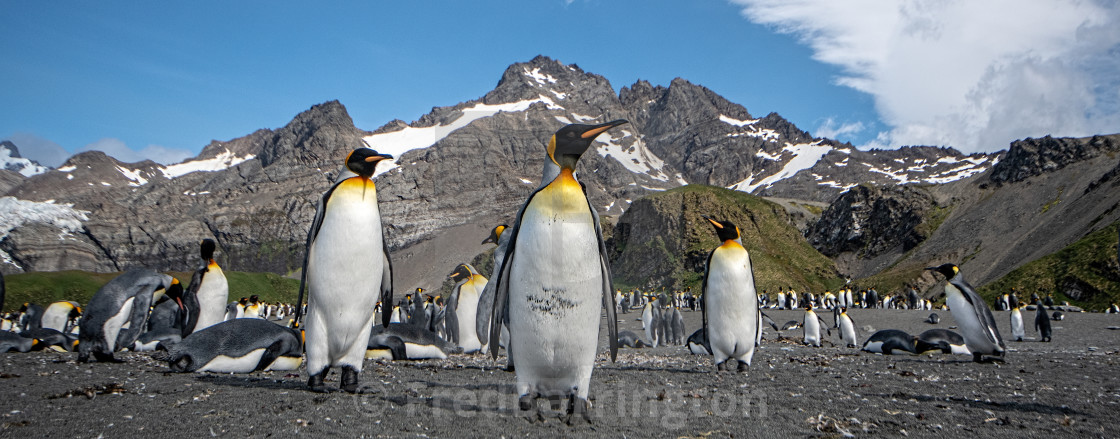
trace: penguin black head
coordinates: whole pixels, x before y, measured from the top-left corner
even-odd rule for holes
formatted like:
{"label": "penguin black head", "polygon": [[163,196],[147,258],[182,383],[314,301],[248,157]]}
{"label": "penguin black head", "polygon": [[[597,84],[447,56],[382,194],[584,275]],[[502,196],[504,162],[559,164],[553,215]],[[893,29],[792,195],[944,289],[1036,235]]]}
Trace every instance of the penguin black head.
{"label": "penguin black head", "polygon": [[472,276],[470,269],[464,264],[459,264],[456,268],[449,276],[453,281],[458,282],[468,279]]}
{"label": "penguin black head", "polygon": [[935,271],[944,275],[947,279],[951,279],[956,276],[960,272],[959,267],[954,264],[949,263],[934,267],[929,267],[925,270]]}
{"label": "penguin black head", "polygon": [[715,229],[718,237],[722,243],[730,240],[739,240],[741,235],[737,226],[729,221],[719,221],[707,216],[702,216],[703,218],[710,222]]}
{"label": "penguin black head", "polygon": [[181,310],[186,311],[185,306],[183,303],[183,297],[184,291],[182,286],[178,279],[173,277],[171,284],[167,289],[164,296],[175,301],[180,309]]}
{"label": "penguin black head", "polygon": [[383,160],[394,158],[388,154],[381,154],[374,150],[369,148],[358,148],[353,151],[347,156],[346,163],[347,168],[354,173],[367,178],[372,178],[377,164]]}
{"label": "penguin black head", "polygon": [[247,304],[249,299],[245,297],[241,297],[238,302],[242,305],[246,305]]}
{"label": "penguin black head", "polygon": [[216,244],[214,240],[208,238],[201,241],[200,246],[200,254],[202,259],[206,261],[212,260],[214,253],[216,249]]}
{"label": "penguin black head", "polygon": [[598,135],[613,127],[628,123],[627,120],[620,119],[597,125],[569,124],[557,131],[550,140],[547,150],[550,159],[563,169],[573,170],[580,157],[588,148]]}
{"label": "penguin black head", "polygon": [[255,295],[250,296],[249,301],[250,303],[254,303],[254,304],[259,302],[259,296],[254,294]]}
{"label": "penguin black head", "polygon": [[492,229],[490,236],[485,239],[481,244],[485,244],[489,243],[498,244],[501,234],[507,229],[506,225],[502,224],[497,226]]}

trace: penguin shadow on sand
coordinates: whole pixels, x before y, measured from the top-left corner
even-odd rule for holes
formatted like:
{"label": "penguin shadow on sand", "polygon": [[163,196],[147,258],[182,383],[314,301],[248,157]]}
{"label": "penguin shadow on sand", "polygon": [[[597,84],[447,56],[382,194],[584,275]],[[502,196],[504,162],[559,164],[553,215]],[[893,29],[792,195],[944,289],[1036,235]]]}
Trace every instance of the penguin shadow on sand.
{"label": "penguin shadow on sand", "polygon": [[517,407],[517,396],[516,385],[511,383],[487,383],[453,384],[438,381],[418,380],[405,381],[404,390],[391,392],[368,385],[361,386],[356,397],[404,407],[418,405],[434,410],[447,410],[470,417],[477,415],[489,415],[516,416],[522,413]]}
{"label": "penguin shadow on sand", "polygon": [[291,374],[283,374],[273,371],[271,376],[263,374],[259,375],[253,374],[237,374],[199,373],[194,378],[196,382],[239,388],[286,390],[302,392],[307,389],[299,375],[293,378],[286,376]]}

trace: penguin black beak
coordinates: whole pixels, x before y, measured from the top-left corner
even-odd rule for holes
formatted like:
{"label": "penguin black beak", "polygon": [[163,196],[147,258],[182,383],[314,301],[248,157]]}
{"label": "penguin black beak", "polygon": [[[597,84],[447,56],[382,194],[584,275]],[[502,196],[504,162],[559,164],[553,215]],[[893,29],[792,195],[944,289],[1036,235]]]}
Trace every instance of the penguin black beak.
{"label": "penguin black beak", "polygon": [[364,161],[368,163],[374,163],[378,162],[382,160],[393,159],[394,157],[389,154],[379,154],[364,158]]}
{"label": "penguin black beak", "polygon": [[579,135],[580,137],[586,139],[593,139],[600,134],[614,127],[628,123],[628,121],[624,119],[620,119],[612,121],[603,124],[592,126]]}

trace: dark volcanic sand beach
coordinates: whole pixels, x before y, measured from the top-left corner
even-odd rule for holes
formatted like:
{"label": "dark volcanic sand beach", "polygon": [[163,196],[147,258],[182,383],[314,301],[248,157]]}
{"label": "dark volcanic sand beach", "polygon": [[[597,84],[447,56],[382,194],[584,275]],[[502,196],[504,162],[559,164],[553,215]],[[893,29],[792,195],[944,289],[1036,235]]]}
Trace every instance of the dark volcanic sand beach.
{"label": "dark volcanic sand beach", "polygon": [[[124,364],[77,364],[73,353],[0,354],[0,436],[6,437],[273,436],[334,434],[349,437],[492,437],[586,435],[617,437],[691,437],[888,436],[1013,437],[1045,435],[1091,437],[1113,436],[1120,397],[1120,332],[1105,328],[1120,325],[1120,315],[1068,313],[1065,321],[1055,321],[1053,343],[1036,342],[1031,328],[1026,342],[1007,342],[1010,351],[1004,364],[973,364],[970,357],[937,354],[884,356],[836,346],[810,348],[791,341],[777,341],[770,328],[748,374],[714,373],[710,357],[689,355],[682,346],[622,350],[614,364],[602,353],[592,379],[593,424],[576,418],[569,427],[540,400],[541,415],[523,416],[517,410],[513,374],[502,371],[504,357],[495,362],[482,355],[456,355],[446,360],[382,363],[367,361],[360,378],[367,394],[316,394],[304,390],[306,376],[273,372],[238,375],[169,373],[166,364],[141,353],[117,354]],[[923,323],[929,311],[855,310],[850,313],[859,328],[902,329],[915,334],[933,327],[947,328],[955,324],[948,311],[940,311],[941,325]],[[620,314],[620,329],[640,333],[639,313]],[[801,311],[767,311],[778,323],[801,318]],[[1006,341],[1010,336],[1007,312],[995,313]],[[690,333],[699,325],[700,312],[684,312]],[[338,387],[338,372],[332,372],[326,384]],[[786,334],[800,341],[800,329]],[[823,311],[820,316],[831,324],[831,315]],[[861,330],[861,341],[871,334]]]}

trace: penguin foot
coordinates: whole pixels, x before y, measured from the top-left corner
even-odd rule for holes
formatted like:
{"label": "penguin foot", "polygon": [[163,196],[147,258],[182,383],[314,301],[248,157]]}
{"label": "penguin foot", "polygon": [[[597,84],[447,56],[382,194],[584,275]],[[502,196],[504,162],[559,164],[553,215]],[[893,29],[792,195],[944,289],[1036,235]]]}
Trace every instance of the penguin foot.
{"label": "penguin foot", "polygon": [[519,408],[522,412],[526,412],[531,410],[535,408],[535,400],[538,394],[534,393],[529,393],[519,397],[518,404],[519,404]]}
{"label": "penguin foot", "polygon": [[573,394],[569,397],[569,404],[566,422],[567,425],[572,425],[572,421],[577,413],[588,423],[592,423],[590,412],[591,412],[591,404],[587,399],[580,398]]}
{"label": "penguin foot", "polygon": [[322,372],[310,376],[308,382],[308,388],[312,391],[318,393],[325,393],[328,391],[324,383],[324,378],[327,374],[330,368],[326,368]]}
{"label": "penguin foot", "polygon": [[354,366],[343,366],[341,379],[340,388],[348,393],[352,394],[358,392],[358,378],[359,372]]}
{"label": "penguin foot", "polygon": [[124,363],[124,361],[115,358],[112,353],[96,353],[96,351],[93,355],[97,362],[104,363]]}
{"label": "penguin foot", "polygon": [[721,372],[726,370],[726,362],[716,363],[716,370],[717,372]]}
{"label": "penguin foot", "polygon": [[508,361],[504,369],[503,370],[507,372],[514,372],[516,371],[515,366],[512,361]]}
{"label": "penguin foot", "polygon": [[738,365],[737,372],[741,374],[746,374],[748,371],[749,366],[746,362],[740,361],[739,360]]}

